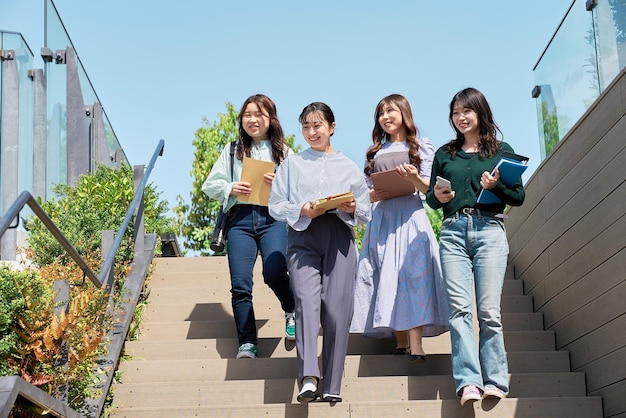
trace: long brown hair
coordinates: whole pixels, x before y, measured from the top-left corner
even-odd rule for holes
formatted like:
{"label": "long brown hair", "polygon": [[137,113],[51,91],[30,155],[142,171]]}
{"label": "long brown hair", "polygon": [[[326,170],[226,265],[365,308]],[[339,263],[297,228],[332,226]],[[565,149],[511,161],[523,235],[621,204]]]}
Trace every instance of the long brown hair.
{"label": "long brown hair", "polygon": [[243,104],[237,118],[239,134],[240,139],[237,144],[237,148],[236,153],[237,159],[242,160],[244,156],[251,157],[251,151],[253,139],[244,131],[242,121],[244,109],[251,103],[255,103],[262,112],[266,113],[270,120],[268,133],[268,137],[271,143],[272,151],[272,158],[274,163],[279,165],[284,158],[284,136],[283,131],[277,116],[277,112],[275,104],[268,96],[261,94],[249,96]]}
{"label": "long brown hair", "polygon": [[420,163],[419,150],[419,141],[418,143],[419,132],[414,122],[410,105],[408,101],[404,96],[397,94],[392,94],[381,99],[376,108],[374,116],[375,123],[372,133],[372,137],[373,145],[369,147],[366,153],[367,163],[364,170],[365,174],[369,175],[374,166],[374,156],[380,150],[382,146],[387,140],[387,136],[380,124],[378,120],[380,114],[384,106],[391,105],[396,107],[401,111],[403,123],[406,129],[407,135],[406,141],[409,146],[409,159],[410,163],[418,167]]}
{"label": "long brown hair", "polygon": [[495,123],[491,109],[484,95],[479,90],[470,87],[462,90],[455,94],[450,103],[449,122],[456,133],[456,138],[445,145],[445,150],[454,157],[461,148],[465,141],[465,136],[455,127],[452,116],[453,114],[453,109],[458,102],[463,108],[468,108],[476,112],[480,124],[479,131],[479,149],[478,153],[480,158],[491,158],[498,152],[500,145],[497,136],[498,132],[503,135],[496,123]]}

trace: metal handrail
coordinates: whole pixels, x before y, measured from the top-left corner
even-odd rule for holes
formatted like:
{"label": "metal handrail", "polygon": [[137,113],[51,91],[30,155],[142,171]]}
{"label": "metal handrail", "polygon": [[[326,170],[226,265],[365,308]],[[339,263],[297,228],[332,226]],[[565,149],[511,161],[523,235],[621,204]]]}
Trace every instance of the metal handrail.
{"label": "metal handrail", "polygon": [[136,209],[143,197],[143,193],[150,174],[155,164],[157,157],[163,155],[164,145],[164,140],[161,139],[156,148],[149,163],[146,167],[144,174],[131,203],[123,221],[118,231],[115,239],[104,261],[98,280],[100,283],[104,283],[113,265],[117,251],[120,245],[127,228],[133,216]]}
{"label": "metal handrail", "polygon": [[97,288],[101,288],[101,283],[98,278],[82,257],[58,228],[31,194],[29,191],[23,191],[0,220],[0,236],[4,235],[7,229],[11,228],[11,223],[19,214],[25,205],[28,205],[61,245],[78,265]]}

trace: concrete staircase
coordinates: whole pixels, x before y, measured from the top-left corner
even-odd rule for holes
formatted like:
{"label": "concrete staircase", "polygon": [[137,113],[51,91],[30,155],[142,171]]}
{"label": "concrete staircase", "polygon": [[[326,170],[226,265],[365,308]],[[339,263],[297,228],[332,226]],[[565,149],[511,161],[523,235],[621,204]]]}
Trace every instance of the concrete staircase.
{"label": "concrete staircase", "polygon": [[547,417],[587,418],[602,417],[602,398],[586,396],[584,373],[571,372],[568,352],[556,351],[554,333],[543,329],[543,315],[533,312],[531,297],[523,295],[523,283],[509,275],[506,280],[502,306],[510,373],[510,396],[504,400],[488,400],[461,407],[455,393],[451,372],[449,333],[433,338],[424,338],[424,347],[429,356],[427,363],[411,364],[407,356],[391,356],[392,340],[378,340],[352,335],[349,346],[342,392],[343,402],[335,404],[321,403],[299,404],[295,399],[298,392],[295,344],[284,339],[284,318],[278,302],[261,278],[259,262],[255,269],[254,305],[259,333],[259,359],[236,359],[237,341],[230,303],[228,264],[226,257],[203,258],[158,258],[153,278],[149,281],[150,296],[139,340],[126,343],[125,353],[132,358],[120,364],[121,382],[113,386],[113,415],[117,417],[346,417],[350,418],[416,416],[427,418],[500,417],[530,418]]}

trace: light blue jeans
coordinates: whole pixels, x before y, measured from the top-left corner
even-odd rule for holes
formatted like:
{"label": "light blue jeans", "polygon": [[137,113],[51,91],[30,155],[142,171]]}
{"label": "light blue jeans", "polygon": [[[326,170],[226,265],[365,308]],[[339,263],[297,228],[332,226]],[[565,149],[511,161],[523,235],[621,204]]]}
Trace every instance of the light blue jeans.
{"label": "light blue jeans", "polygon": [[[502,289],[508,254],[508,243],[503,222],[499,219],[474,213],[470,215],[454,215],[443,220],[440,236],[440,255],[450,317],[450,334],[451,338],[453,375],[457,393],[465,386],[470,384],[484,390],[485,386],[493,385],[508,394],[508,364],[505,350],[500,306]],[[472,290],[475,290],[479,331],[479,342],[477,351],[472,322]]]}

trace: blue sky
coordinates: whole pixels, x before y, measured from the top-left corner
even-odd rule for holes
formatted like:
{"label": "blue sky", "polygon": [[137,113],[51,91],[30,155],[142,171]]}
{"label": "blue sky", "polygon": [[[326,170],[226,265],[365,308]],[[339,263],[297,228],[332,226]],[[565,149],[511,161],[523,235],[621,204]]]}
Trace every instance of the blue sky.
{"label": "blue sky", "polygon": [[[540,162],[535,100],[530,97],[534,85],[533,68],[573,0],[530,0],[510,2],[499,0],[402,1],[392,2],[319,0],[314,2],[278,1],[134,0],[81,1],[58,0],[54,2],[92,83],[131,164],[147,164],[160,138],[165,140],[165,150],[150,177],[172,207],[179,193],[189,202],[194,133],[201,125],[204,117],[214,122],[228,100],[238,109],[249,94],[267,93],[276,103],[285,134],[295,134],[297,144],[306,145],[299,131],[298,116],[303,107],[313,101],[325,101],[335,112],[337,127],[332,147],[345,153],[360,166],[371,140],[374,108],[381,98],[392,93],[402,93],[412,104],[414,118],[421,132],[438,148],[454,136],[447,119],[449,101],[458,90],[470,86],[483,90],[491,105],[496,120],[514,151],[532,158],[524,178],[528,179]],[[36,69],[44,66],[38,55],[43,43],[43,0],[0,0],[0,29],[21,32],[35,54]]]}

